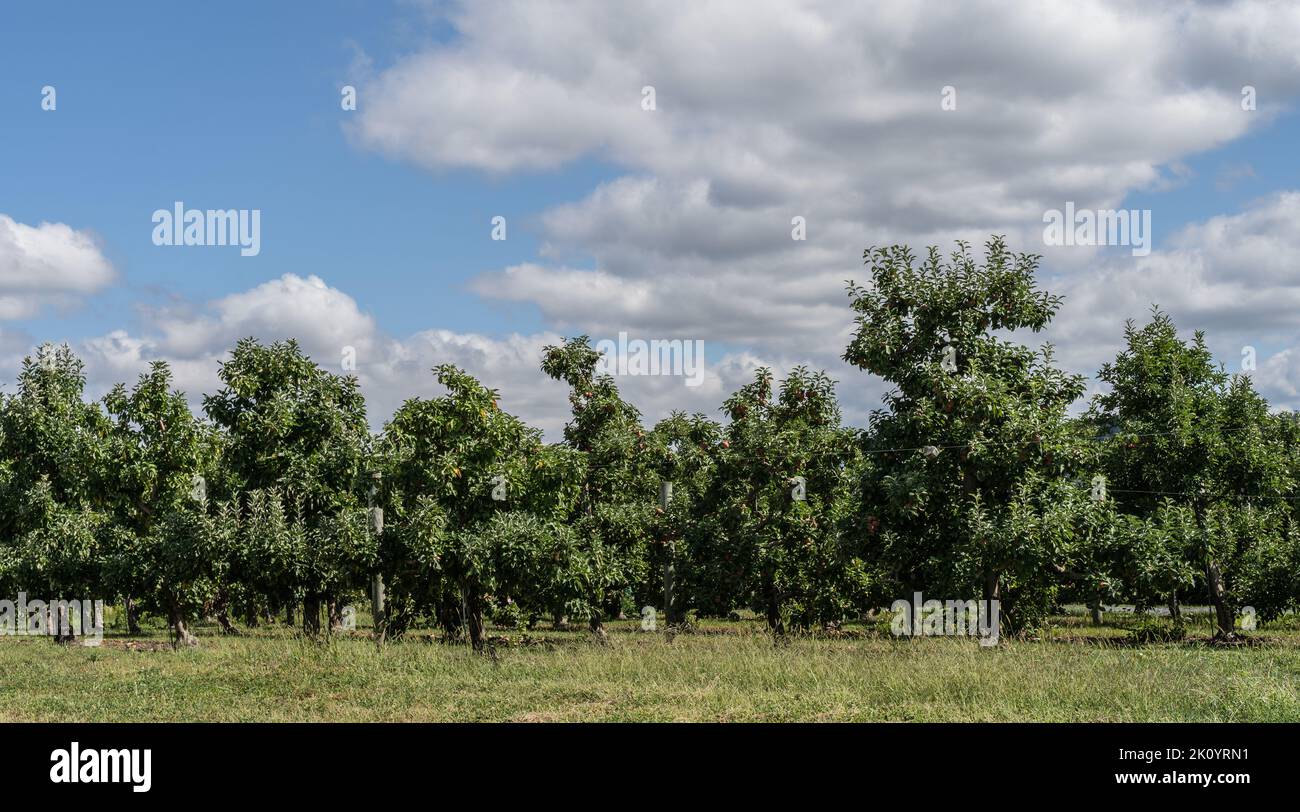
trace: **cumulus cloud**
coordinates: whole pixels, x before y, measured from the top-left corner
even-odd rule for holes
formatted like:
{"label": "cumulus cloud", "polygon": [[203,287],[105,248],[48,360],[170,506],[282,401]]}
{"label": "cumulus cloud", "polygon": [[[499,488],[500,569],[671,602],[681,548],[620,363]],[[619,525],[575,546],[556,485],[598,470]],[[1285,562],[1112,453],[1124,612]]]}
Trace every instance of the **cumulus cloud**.
{"label": "cumulus cloud", "polygon": [[76,230],[65,224],[42,222],[36,226],[21,223],[4,214],[0,214],[0,319],[10,320],[35,316],[43,305],[68,303],[78,297],[98,291],[114,281],[114,269],[101,251],[96,239],[88,232]]}
{"label": "cumulus cloud", "polygon": [[435,364],[449,362],[461,365],[490,385],[504,388],[508,404],[519,403],[522,412],[545,415],[534,393],[540,381],[525,379],[528,367],[536,369],[541,346],[559,337],[548,334],[499,338],[432,330],[398,340],[383,333],[371,315],[362,311],[353,297],[316,276],[286,275],[208,302],[183,302],[162,308],[141,308],[141,327],[134,333],[121,329],[82,341],[78,349],[86,359],[92,393],[101,393],[118,381],[132,382],[154,360],[165,360],[172,366],[177,386],[185,391],[197,409],[203,395],[219,388],[218,367],[238,340],[250,336],[267,343],[292,338],[297,340],[304,352],[333,373],[356,373],[367,397],[372,423],[377,429],[406,397],[434,394],[437,389],[430,371]]}
{"label": "cumulus cloud", "polygon": [[[778,359],[806,357],[847,380],[850,373],[838,360],[850,327],[843,280],[862,277],[861,250],[871,244],[951,245],[956,238],[981,243],[992,233],[1006,234],[1014,247],[1045,254],[1044,270],[1093,308],[1066,310],[1076,334],[1153,292],[1219,301],[1226,283],[1208,269],[1185,266],[1214,251],[1210,233],[1185,235],[1187,242],[1132,269],[1114,265],[1097,249],[1044,247],[1042,214],[1072,201],[1078,208],[1115,209],[1133,190],[1170,190],[1188,179],[1185,157],[1225,144],[1272,118],[1300,89],[1300,8],[1261,2],[1133,4],[1109,0],[1024,7],[991,1],[944,4],[706,0],[688,5],[516,2],[454,4],[446,16],[459,35],[376,68],[360,90],[368,101],[348,132],[357,144],[430,170],[473,169],[490,174],[551,171],[585,158],[612,165],[619,175],[536,217],[542,249],[536,261],[486,273],[471,286],[484,296],[535,304],[554,327],[609,335],[621,330],[645,336],[697,338]],[[1265,291],[1242,291],[1243,297],[1205,316],[1213,321],[1256,320],[1251,307],[1266,307],[1281,319],[1284,302]],[[1242,87],[1256,88],[1258,110],[1242,110]],[[808,239],[792,240],[793,217],[805,218]],[[654,86],[656,110],[642,109],[642,87]],[[941,107],[945,86],[955,88],[956,109]],[[1091,366],[1098,353],[1084,350],[1073,361]],[[1133,274],[1145,281],[1134,289],[1115,278]],[[1109,348],[1122,325],[1111,319]],[[1200,273],[1204,284],[1178,285]],[[1118,287],[1113,301],[1096,292]]]}
{"label": "cumulus cloud", "polygon": [[[312,357],[334,372],[356,371],[376,429],[408,397],[440,394],[430,369],[442,362],[456,363],[502,393],[502,406],[544,429],[550,439],[558,439],[569,410],[564,386],[548,379],[538,369],[543,348],[580,329],[499,336],[431,329],[400,338],[386,334],[350,295],[315,276],[287,275],[210,302],[143,311],[143,327],[136,335],[120,330],[82,342],[93,386],[101,391],[118,380],[132,380],[153,358],[168,360],[196,405],[201,393],[215,391],[218,363],[239,338],[252,335],[269,342],[294,336]],[[1239,371],[1243,347],[1254,347],[1259,369],[1249,370],[1263,393],[1278,406],[1300,409],[1300,279],[1294,272],[1294,246],[1300,243],[1300,190],[1265,197],[1242,212],[1188,225],[1150,256],[1109,255],[1098,258],[1088,273],[1045,282],[1066,300],[1055,324],[1040,336],[1021,336],[1022,341],[1054,341],[1062,366],[1090,377],[1121,348],[1123,320],[1145,321],[1153,304],[1161,306],[1190,335],[1192,328],[1205,329],[1210,345],[1232,372]],[[620,387],[652,423],[675,409],[718,416],[718,405],[764,365],[780,376],[797,364],[826,367],[838,381],[847,420],[863,426],[884,389],[884,383],[837,360],[851,329],[846,312],[825,315],[836,327],[823,347],[766,351],[707,344],[708,358],[703,386],[687,386],[683,377],[620,376]],[[636,283],[605,274],[577,274],[560,291],[550,292],[541,284],[537,265],[509,267],[491,286],[509,296],[560,305],[564,298],[588,302],[594,313],[585,322],[593,339],[613,338],[646,302]],[[757,299],[732,298],[732,310],[704,307],[703,287],[683,296],[677,323],[686,333],[703,331],[709,318],[736,318],[736,329],[763,304]],[[353,371],[342,367],[345,352],[356,360]],[[764,344],[762,331],[754,330],[750,344]]]}
{"label": "cumulus cloud", "polygon": [[[1122,323],[1128,318],[1143,324],[1156,304],[1190,334],[1192,328],[1205,330],[1208,344],[1230,372],[1252,372],[1257,386],[1277,405],[1299,408],[1300,365],[1294,350],[1283,349],[1300,343],[1300,278],[1296,265],[1296,248],[1300,243],[1300,191],[1286,191],[1258,201],[1241,213],[1218,216],[1185,227],[1169,239],[1167,247],[1146,257],[1113,256],[1098,262],[1089,273],[1066,278],[1058,289],[1065,297],[1065,303],[1050,336],[1061,348],[1063,361],[1078,371],[1092,374],[1120,348]],[[1253,347],[1258,357],[1258,370],[1242,369],[1243,348]]]}
{"label": "cumulus cloud", "polygon": [[[612,169],[612,176],[533,217],[541,250],[529,261],[482,273],[469,284],[480,296],[536,306],[551,329],[531,335],[492,336],[432,329],[406,336],[390,336],[352,297],[317,277],[289,275],[213,301],[147,309],[139,330],[102,335],[84,345],[118,380],[153,356],[169,359],[192,392],[211,391],[220,357],[240,336],[297,337],[312,356],[334,369],[349,346],[377,423],[407,396],[435,391],[428,367],[445,360],[460,364],[503,391],[504,404],[555,435],[568,410],[562,386],[545,380],[537,369],[541,347],[567,334],[702,339],[711,350],[705,386],[687,387],[674,378],[626,378],[623,388],[652,419],[672,408],[710,412],[761,364],[783,372],[799,362],[827,369],[840,380],[848,418],[861,425],[883,385],[839,361],[852,325],[843,282],[865,276],[859,260],[866,245],[982,243],[991,233],[1006,234],[1012,247],[1044,254],[1044,282],[1067,301],[1051,332],[1066,366],[1089,375],[1117,349],[1124,317],[1142,318],[1156,301],[1186,326],[1206,327],[1223,357],[1235,359],[1243,342],[1261,347],[1260,382],[1273,375],[1276,395],[1300,392],[1300,364],[1286,348],[1298,340],[1292,313],[1300,292],[1290,279],[1300,197],[1286,193],[1185,228],[1144,258],[1085,247],[1044,247],[1042,214],[1071,202],[1081,209],[1117,209],[1131,192],[1173,190],[1190,179],[1185,159],[1238,138],[1276,116],[1300,91],[1300,8],[1261,1],[1132,3],[1102,0],[1024,7],[980,0],[929,7],[907,2],[743,0],[626,4],[505,0],[499,3],[430,3],[430,12],[456,32],[385,63],[360,54],[354,70],[362,104],[344,127],[356,145],[433,172],[556,173],[581,160]],[[1242,86],[1256,88],[1258,110],[1242,110]],[[644,86],[654,87],[656,110],[642,108]],[[793,218],[803,218],[807,239],[792,239]],[[1227,185],[1251,175],[1235,168],[1220,178]],[[955,89],[955,110],[942,106],[947,86]],[[0,220],[0,270],[6,257]]]}
{"label": "cumulus cloud", "polygon": [[[219,364],[238,340],[250,335],[266,343],[295,337],[308,355],[334,373],[356,373],[366,398],[371,424],[377,430],[406,398],[442,394],[430,370],[440,363],[455,363],[501,393],[502,407],[544,430],[549,439],[558,440],[570,413],[566,386],[543,375],[539,369],[544,346],[564,340],[554,332],[499,337],[434,329],[399,338],[385,334],[351,296],[315,276],[288,275],[206,303],[185,303],[164,309],[142,310],[142,327],[136,334],[120,329],[82,341],[76,349],[87,362],[90,394],[99,396],[118,381],[133,382],[152,360],[166,360],[172,368],[177,387],[185,391],[197,411],[203,394],[217,391]],[[758,366],[771,366],[780,373],[797,361],[766,361],[751,353],[719,353],[707,363],[701,386],[687,386],[684,376],[619,376],[619,383],[626,397],[640,408],[650,424],[674,410],[714,414],[723,399],[751,377]]]}

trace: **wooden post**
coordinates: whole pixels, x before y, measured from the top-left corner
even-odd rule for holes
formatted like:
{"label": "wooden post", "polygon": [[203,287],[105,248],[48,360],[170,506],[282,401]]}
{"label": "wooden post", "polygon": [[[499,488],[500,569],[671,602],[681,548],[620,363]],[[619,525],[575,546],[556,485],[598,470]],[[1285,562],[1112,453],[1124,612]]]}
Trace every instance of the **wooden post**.
{"label": "wooden post", "polygon": [[[381,573],[376,572],[372,577],[371,588],[371,600],[373,624],[375,634],[377,639],[382,639],[385,621],[385,588],[383,578]],[[382,537],[383,527],[383,512],[382,507],[376,507],[374,503],[381,483],[382,474],[378,471],[371,473],[372,484],[369,494],[369,501],[370,525],[377,538]]]}
{"label": "wooden post", "polygon": [[[675,552],[675,541],[670,539],[667,542],[667,555],[663,573],[664,609],[666,620],[669,625],[679,622],[674,608],[675,598],[675,566],[674,562]],[[662,481],[660,486],[659,501],[661,510],[666,517],[672,497],[673,485],[672,481]]]}

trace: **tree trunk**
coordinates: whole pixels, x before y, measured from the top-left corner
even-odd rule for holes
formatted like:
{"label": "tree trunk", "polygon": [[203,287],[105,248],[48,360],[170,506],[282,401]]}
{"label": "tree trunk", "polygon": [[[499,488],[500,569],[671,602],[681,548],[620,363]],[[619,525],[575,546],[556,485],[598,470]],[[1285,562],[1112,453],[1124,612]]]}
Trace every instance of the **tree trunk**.
{"label": "tree trunk", "polygon": [[313,594],[305,598],[303,604],[303,633],[311,637],[317,637],[320,632],[320,618],[321,600],[319,596]]}
{"label": "tree trunk", "polygon": [[343,631],[343,622],[341,601],[337,598],[330,598],[327,603],[327,607],[329,622],[329,630],[332,635]]}
{"label": "tree trunk", "polygon": [[134,600],[128,596],[125,600],[125,605],[124,612],[126,620],[128,636],[142,636],[142,630],[139,623],[139,619]]}
{"label": "tree trunk", "polygon": [[67,605],[60,600],[56,604],[56,610],[53,614],[54,630],[54,638],[57,643],[68,644],[75,642],[76,637],[72,625],[72,619]]}
{"label": "tree trunk", "polygon": [[1232,639],[1235,635],[1235,617],[1226,600],[1226,592],[1219,567],[1217,561],[1210,559],[1206,566],[1207,582],[1211,601],[1215,610],[1217,626],[1216,637],[1224,639]]}
{"label": "tree trunk", "polygon": [[184,617],[175,601],[169,603],[169,622],[172,638],[172,644],[175,649],[184,646],[190,647],[198,645],[198,640],[188,629]]}
{"label": "tree trunk", "polygon": [[291,627],[295,625],[294,610],[294,605],[291,601],[286,608],[286,625]]}
{"label": "tree trunk", "polygon": [[238,635],[240,632],[232,623],[229,616],[229,602],[224,589],[218,592],[215,601],[215,615],[221,629],[221,633],[225,635]]}
{"label": "tree trunk", "polygon": [[553,630],[567,630],[568,626],[567,617],[558,613],[553,615],[552,626]]}
{"label": "tree trunk", "polygon": [[[1000,612],[1000,579],[997,573],[991,570],[986,570],[983,600],[985,607],[987,623],[992,624],[995,612]],[[1002,618],[998,618],[999,627],[1002,627]],[[994,601],[998,602],[995,607]]]}
{"label": "tree trunk", "polygon": [[464,597],[465,621],[467,627],[471,645],[476,652],[482,650],[484,645],[484,633],[483,612],[479,601],[471,600],[467,595]]}
{"label": "tree trunk", "polygon": [[462,601],[458,604],[450,599],[441,599],[436,610],[437,623],[449,639],[462,640],[466,632],[468,611],[462,595]]}
{"label": "tree trunk", "polygon": [[1235,618],[1227,603],[1226,592],[1218,562],[1214,557],[1210,546],[1206,524],[1204,505],[1199,499],[1195,507],[1197,523],[1201,536],[1205,558],[1206,583],[1210,601],[1214,608],[1217,628],[1215,639],[1234,639]]}
{"label": "tree trunk", "polygon": [[763,579],[766,616],[769,627],[776,636],[780,637],[786,634],[780,611],[780,603],[775,586],[774,575],[769,572],[764,574]]}
{"label": "tree trunk", "polygon": [[1093,626],[1098,626],[1102,625],[1102,613],[1100,601],[1094,601],[1090,606],[1091,621]]}
{"label": "tree trunk", "polygon": [[681,622],[677,611],[676,580],[675,564],[673,560],[673,544],[669,542],[669,560],[665,563],[663,572],[664,592],[664,609],[665,619],[668,625],[675,625]]}
{"label": "tree trunk", "polygon": [[[670,539],[666,539],[666,558],[663,568],[663,596],[665,621],[670,626],[678,624],[683,620],[678,616],[677,609],[675,559],[675,543]],[[673,491],[673,482],[664,480],[660,485],[659,502],[660,513],[666,517],[671,503]]]}
{"label": "tree trunk", "polygon": [[589,623],[591,632],[598,642],[604,644],[608,643],[608,637],[603,625],[601,613],[598,611],[593,611],[591,615]]}
{"label": "tree trunk", "polygon": [[1170,595],[1169,606],[1170,616],[1175,624],[1181,626],[1183,622],[1178,595],[1176,590]]}

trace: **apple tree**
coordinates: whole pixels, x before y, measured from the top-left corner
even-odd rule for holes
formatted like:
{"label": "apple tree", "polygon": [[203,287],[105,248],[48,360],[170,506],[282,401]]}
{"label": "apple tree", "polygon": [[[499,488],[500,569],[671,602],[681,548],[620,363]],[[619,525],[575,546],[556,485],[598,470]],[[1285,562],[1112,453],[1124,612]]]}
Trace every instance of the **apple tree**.
{"label": "apple tree", "polygon": [[638,599],[651,600],[662,596],[667,620],[670,624],[681,622],[688,607],[705,616],[724,616],[745,603],[745,577],[739,560],[715,547],[723,536],[713,505],[718,456],[722,451],[722,426],[702,414],[687,415],[682,412],[673,412],[655,426],[650,435],[653,460],[661,482],[668,483],[667,504],[656,509],[657,520],[651,551],[651,570],[667,567],[666,584],[668,595],[650,589]]}
{"label": "apple tree", "polygon": [[498,394],[453,365],[443,364],[434,371],[447,394],[434,399],[407,399],[386,425],[380,447],[384,470],[384,574],[389,596],[389,633],[399,634],[421,615],[430,614],[448,634],[466,633],[475,650],[484,647],[484,614],[507,600],[529,614],[541,613],[574,598],[584,559],[577,549],[573,531],[564,522],[577,500],[582,460],[577,454],[543,445],[540,432],[498,408]]}
{"label": "apple tree", "polygon": [[104,594],[103,546],[109,522],[102,486],[107,464],[106,447],[108,424],[97,405],[83,401],[85,378],[83,363],[66,346],[44,345],[23,361],[15,393],[0,401],[0,459],[5,460],[0,475],[0,556],[0,577],[14,590],[50,599],[85,599]]}
{"label": "apple tree", "polygon": [[251,338],[241,340],[220,367],[221,390],[204,398],[204,410],[223,435],[222,475],[214,485],[217,499],[234,499],[245,510],[253,493],[261,490],[267,499],[278,499],[295,532],[285,537],[248,538],[250,558],[232,562],[235,573],[259,583],[266,599],[281,606],[302,600],[304,631],[310,635],[319,633],[321,603],[329,604],[331,627],[337,623],[345,591],[363,586],[376,564],[377,540],[366,529],[363,489],[368,485],[363,468],[370,439],[363,398],[355,377],[331,374],[306,356],[294,340],[264,345]]}
{"label": "apple tree", "polygon": [[1113,496],[1123,512],[1172,529],[1170,577],[1154,586],[1168,590],[1189,589],[1193,580],[1183,573],[1190,569],[1214,609],[1218,637],[1233,637],[1236,611],[1243,601],[1238,575],[1261,539],[1274,539],[1282,527],[1276,514],[1293,488],[1285,435],[1246,375],[1229,376],[1215,363],[1200,331],[1188,342],[1181,340],[1170,316],[1154,308],[1151,322],[1141,328],[1127,322],[1124,349],[1098,373],[1110,389],[1093,399],[1091,418],[1111,434],[1106,455],[1107,474]]}
{"label": "apple tree", "polygon": [[654,534],[659,480],[651,453],[651,444],[637,409],[621,397],[613,376],[596,372],[600,356],[584,335],[544,349],[542,372],[569,385],[572,418],[563,431],[566,446],[582,455],[585,465],[577,505],[570,521],[584,549],[584,593],[591,631],[603,638],[603,616],[618,611],[623,596],[648,584],[651,579],[650,547]]}
{"label": "apple tree", "polygon": [[738,580],[749,603],[764,614],[771,629],[781,635],[788,628],[806,628],[838,623],[858,607],[872,582],[857,537],[843,532],[850,483],[845,475],[857,453],[856,432],[843,426],[832,380],[823,372],[813,372],[801,366],[792,370],[776,390],[771,370],[759,368],[754,379],[725,401],[723,408],[730,421],[723,431],[711,488],[702,506],[717,517],[718,536],[715,545],[694,547],[702,571],[714,570]]}
{"label": "apple tree", "polygon": [[171,371],[165,362],[154,362],[130,392],[120,383],[103,398],[111,429],[108,439],[108,471],[104,481],[114,520],[115,540],[107,560],[118,592],[141,599],[143,608],[166,616],[176,645],[193,645],[198,642],[189,629],[190,621],[215,597],[226,552],[215,545],[214,526],[208,515],[204,483],[215,467],[216,436],[193,415],[182,393],[171,388]]}
{"label": "apple tree", "polygon": [[1037,626],[1053,607],[1062,575],[1075,569],[1080,512],[1092,509],[1088,492],[1073,481],[1085,473],[1088,454],[1065,411],[1084,392],[1082,378],[1056,369],[1050,344],[1036,352],[1001,336],[1015,330],[1045,328],[1062,300],[1036,287],[1037,255],[1010,252],[1001,237],[989,239],[981,262],[962,241],[946,259],[934,246],[920,263],[906,246],[868,249],[863,256],[872,276],[870,286],[848,286],[857,327],[844,355],[846,361],[881,377],[893,387],[884,397],[886,409],[874,412],[864,449],[870,456],[861,485],[861,534],[871,542],[871,557],[907,597],[915,590],[931,591],[935,598],[998,600],[1008,630]]}

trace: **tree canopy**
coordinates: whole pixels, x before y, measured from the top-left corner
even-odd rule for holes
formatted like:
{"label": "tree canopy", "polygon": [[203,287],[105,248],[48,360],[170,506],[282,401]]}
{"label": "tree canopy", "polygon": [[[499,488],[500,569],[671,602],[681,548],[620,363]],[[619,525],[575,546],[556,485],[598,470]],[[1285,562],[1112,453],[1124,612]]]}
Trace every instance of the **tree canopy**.
{"label": "tree canopy", "polygon": [[345,606],[381,582],[388,600],[383,635],[400,635],[425,622],[480,649],[490,646],[487,623],[530,627],[546,619],[581,618],[601,641],[606,620],[645,605],[661,607],[674,629],[696,617],[755,611],[775,633],[836,628],[919,592],[936,599],[996,602],[1009,632],[1038,629],[1067,601],[1167,606],[1178,623],[1181,602],[1208,601],[1221,639],[1237,635],[1236,616],[1250,606],[1266,620],[1298,607],[1300,419],[1272,411],[1247,375],[1229,375],[1216,364],[1200,331],[1186,338],[1158,307],[1145,325],[1125,324],[1122,349],[1096,375],[1103,391],[1084,404],[1085,378],[1059,368],[1052,347],[1020,343],[1052,322],[1062,299],[1038,287],[1038,255],[1013,252],[996,236],[976,255],[966,243],[917,258],[906,245],[865,251],[869,283],[847,285],[854,325],[843,359],[890,386],[865,427],[845,425],[833,378],[807,366],[753,369],[753,378],[723,400],[717,416],[673,412],[649,428],[585,335],[543,349],[540,371],[568,387],[569,420],[555,440],[501,408],[502,395],[450,363],[433,369],[441,395],[409,399],[372,435],[358,380],[326,370],[292,341],[240,340],[218,370],[220,385],[195,412],[161,360],[96,401],[86,400],[84,367],[67,346],[42,345],[23,362],[13,394],[0,394],[0,588],[55,598],[93,593],[165,619],[176,645],[194,644],[195,621],[212,617],[226,633],[301,607],[304,634],[339,631]]}

